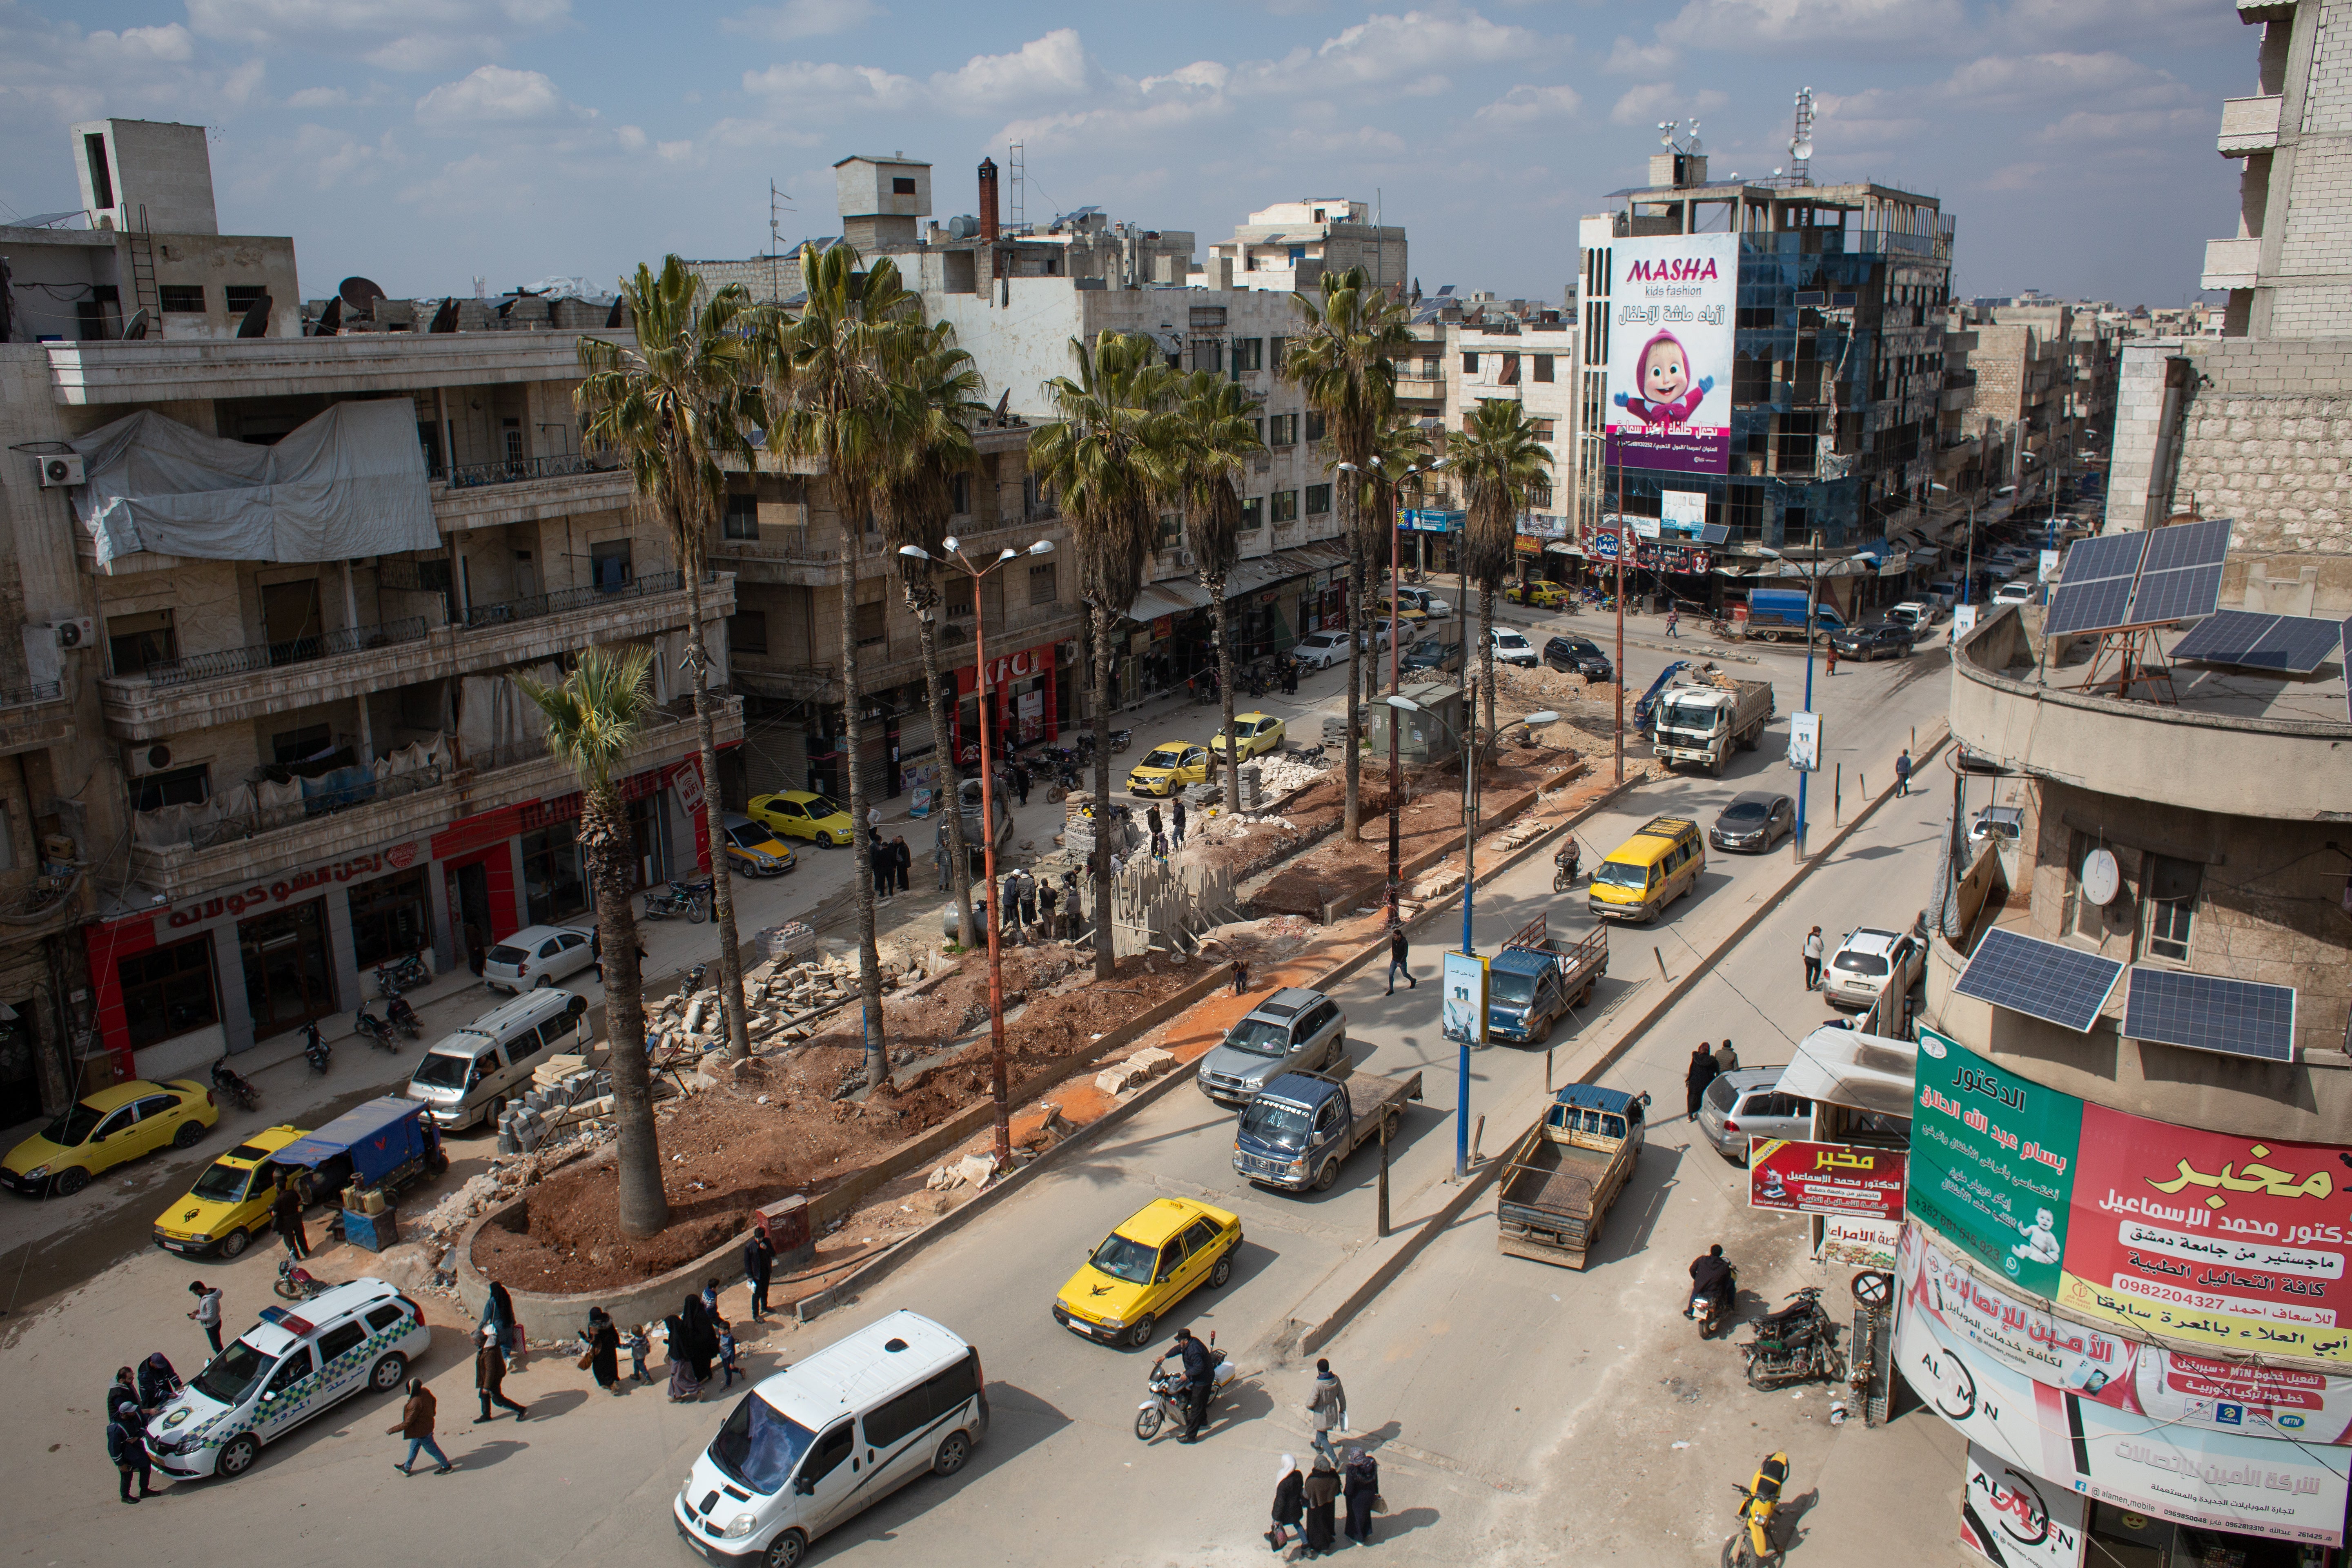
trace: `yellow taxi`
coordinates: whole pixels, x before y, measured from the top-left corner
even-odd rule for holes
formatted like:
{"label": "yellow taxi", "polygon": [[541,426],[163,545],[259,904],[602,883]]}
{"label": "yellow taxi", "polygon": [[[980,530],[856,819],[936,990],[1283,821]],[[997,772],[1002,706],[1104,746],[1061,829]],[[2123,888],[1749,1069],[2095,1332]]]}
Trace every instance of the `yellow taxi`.
{"label": "yellow taxi", "polygon": [[85,1097],[50,1122],[43,1131],[20,1142],[0,1161],[0,1185],[27,1196],[68,1195],[81,1190],[94,1175],[165,1145],[184,1149],[194,1145],[219,1117],[212,1090],[190,1079],[159,1082],[134,1079]]}
{"label": "yellow taxi", "polygon": [[796,863],[795,852],[778,839],[771,828],[739,813],[723,813],[721,840],[729,867],[735,874],[757,878],[780,875],[793,868]]}
{"label": "yellow taxi", "polygon": [[1204,781],[1209,773],[1210,752],[1201,744],[1186,742],[1170,742],[1158,745],[1133,768],[1127,783],[1131,794],[1167,796],[1186,784]]}
{"label": "yellow taxi", "polygon": [[1409,600],[1400,609],[1384,595],[1378,603],[1379,614],[1391,615],[1409,622],[1417,628],[1424,625],[1429,618],[1426,611]]}
{"label": "yellow taxi", "polygon": [[1069,1330],[1102,1342],[1142,1348],[1151,1342],[1158,1321],[1200,1284],[1220,1289],[1228,1281],[1243,1234],[1237,1215],[1187,1199],[1162,1198],[1154,1201],[1113,1230],[1060,1291],[1051,1310],[1055,1320]]}
{"label": "yellow taxi", "polygon": [[[1238,761],[1277,750],[1285,738],[1286,727],[1283,720],[1262,712],[1236,714],[1234,729]],[[1225,755],[1227,745],[1225,733],[1221,729],[1208,745],[1212,754],[1220,758]]]}
{"label": "yellow taxi", "polygon": [[818,793],[795,790],[754,795],[747,804],[748,815],[783,837],[798,837],[835,846],[847,846],[855,840],[856,829],[846,807]]}
{"label": "yellow taxi", "polygon": [[1539,581],[1531,584],[1515,584],[1506,590],[1507,601],[1545,608],[1558,608],[1568,601],[1569,592],[1565,587],[1551,582]]}
{"label": "yellow taxi", "polygon": [[186,1257],[236,1258],[270,1223],[275,1173],[268,1157],[309,1133],[283,1123],[251,1135],[215,1160],[184,1197],[168,1207],[153,1223],[152,1238],[156,1246]]}

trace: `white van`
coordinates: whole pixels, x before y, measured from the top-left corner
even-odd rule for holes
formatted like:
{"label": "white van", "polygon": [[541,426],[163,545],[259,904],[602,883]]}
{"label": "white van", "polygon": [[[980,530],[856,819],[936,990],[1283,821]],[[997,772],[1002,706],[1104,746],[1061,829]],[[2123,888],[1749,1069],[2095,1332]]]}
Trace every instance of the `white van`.
{"label": "white van", "polygon": [[543,987],[526,991],[430,1046],[412,1074],[404,1095],[426,1102],[428,1116],[444,1130],[455,1131],[484,1121],[496,1125],[509,1100],[527,1092],[535,1068],[551,1055],[587,1048],[591,1039],[585,998],[560,989]]}
{"label": "white van", "polygon": [[740,1400],[688,1476],[672,1506],[677,1531],[704,1557],[717,1563],[760,1563],[763,1568],[796,1568],[813,1541],[925,1472],[949,1477],[961,1470],[988,1427],[989,1409],[978,1352],[958,1335],[912,1310],[898,1310],[763,1380]]}

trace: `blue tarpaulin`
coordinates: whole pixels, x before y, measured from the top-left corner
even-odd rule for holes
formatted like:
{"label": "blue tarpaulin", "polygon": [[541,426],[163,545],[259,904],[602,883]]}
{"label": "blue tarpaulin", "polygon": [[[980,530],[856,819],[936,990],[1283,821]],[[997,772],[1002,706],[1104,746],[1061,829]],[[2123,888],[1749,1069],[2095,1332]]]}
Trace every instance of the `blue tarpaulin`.
{"label": "blue tarpaulin", "polygon": [[298,1165],[316,1169],[340,1155],[349,1155],[354,1175],[372,1183],[423,1152],[425,1137],[418,1123],[425,1107],[423,1101],[386,1096],[362,1105],[273,1153],[272,1162],[282,1166]]}

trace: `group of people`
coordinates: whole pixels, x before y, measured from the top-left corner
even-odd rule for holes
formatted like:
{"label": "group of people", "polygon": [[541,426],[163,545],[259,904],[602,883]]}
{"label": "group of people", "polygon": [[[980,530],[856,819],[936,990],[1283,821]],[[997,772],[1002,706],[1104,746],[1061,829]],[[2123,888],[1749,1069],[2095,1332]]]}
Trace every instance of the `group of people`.
{"label": "group of people", "polygon": [[143,1440],[147,1424],[181,1393],[184,1385],[168,1358],[161,1352],[152,1352],[134,1369],[129,1366],[120,1367],[104,1400],[107,1416],[106,1442],[109,1457],[119,1470],[121,1500],[130,1505],[153,1494],[152,1464]]}
{"label": "group of people", "polygon": [[1695,1121],[1707,1089],[1717,1078],[1738,1069],[1739,1062],[1732,1042],[1727,1037],[1719,1047],[1702,1041],[1695,1049],[1686,1069],[1685,1077],[1687,1121]]}
{"label": "group of people", "polygon": [[[1280,1553],[1295,1538],[1302,1543],[1306,1558],[1316,1558],[1335,1549],[1337,1534],[1343,1532],[1359,1546],[1371,1544],[1371,1515],[1382,1509],[1377,1460],[1360,1446],[1349,1448],[1339,1465],[1318,1449],[1310,1470],[1302,1474],[1293,1455],[1282,1455],[1273,1508],[1273,1522],[1265,1536],[1271,1550]],[[1343,1498],[1347,1508],[1344,1528],[1339,1522],[1337,1504]]]}
{"label": "group of people", "polygon": [[887,899],[895,892],[905,893],[910,889],[911,851],[903,836],[896,836],[887,842],[882,839],[877,823],[867,828],[875,891],[877,898]]}
{"label": "group of people", "polygon": [[[1156,858],[1166,858],[1172,849],[1181,849],[1184,842],[1187,826],[1187,807],[1181,796],[1172,799],[1168,818],[1164,822],[1159,807],[1156,804],[1147,809],[1146,823],[1150,837],[1150,853]],[[1169,830],[1172,825],[1172,840]]]}

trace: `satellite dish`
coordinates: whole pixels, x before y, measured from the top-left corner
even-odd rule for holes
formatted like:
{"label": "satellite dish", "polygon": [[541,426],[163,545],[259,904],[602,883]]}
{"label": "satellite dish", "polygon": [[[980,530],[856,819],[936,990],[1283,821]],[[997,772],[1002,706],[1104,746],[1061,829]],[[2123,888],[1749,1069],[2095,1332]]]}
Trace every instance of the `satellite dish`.
{"label": "satellite dish", "polygon": [[332,336],[339,332],[341,321],[343,302],[340,295],[330,299],[325,305],[315,325],[314,336]]}
{"label": "satellite dish", "polygon": [[431,333],[455,332],[457,329],[458,310],[457,298],[446,297],[432,319],[427,330]]}
{"label": "satellite dish", "polygon": [[626,296],[617,294],[608,311],[604,325],[607,331],[617,331],[626,325]]}
{"label": "satellite dish", "polygon": [[2079,871],[2084,896],[2095,905],[2105,906],[2115,899],[2120,888],[2120,876],[2116,860],[2110,850],[2102,847],[2092,850],[2085,858]]}
{"label": "satellite dish", "polygon": [[272,297],[265,292],[256,297],[241,320],[236,335],[239,338],[260,338],[268,335],[268,320],[273,304]]}
{"label": "satellite dish", "polygon": [[1813,143],[1809,140],[1793,141],[1790,145],[1791,157],[1799,161],[1809,161],[1813,154]]}
{"label": "satellite dish", "polygon": [[151,318],[148,310],[143,306],[137,309],[126,323],[121,334],[121,341],[133,341],[143,340],[149,333]]}
{"label": "satellite dish", "polygon": [[338,287],[337,293],[347,308],[357,315],[372,315],[374,301],[387,297],[384,290],[372,280],[361,276],[354,276],[344,279]]}

